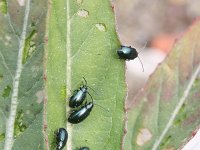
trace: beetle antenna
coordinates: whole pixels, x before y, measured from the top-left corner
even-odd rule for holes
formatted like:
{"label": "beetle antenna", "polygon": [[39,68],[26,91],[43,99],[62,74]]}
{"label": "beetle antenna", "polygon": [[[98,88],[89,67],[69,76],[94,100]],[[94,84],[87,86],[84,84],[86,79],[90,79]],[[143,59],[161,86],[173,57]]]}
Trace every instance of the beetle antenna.
{"label": "beetle antenna", "polygon": [[143,64],[138,54],[138,58],[142,66],[143,71],[144,73],[144,69]]}
{"label": "beetle antenna", "polygon": [[89,92],[87,92],[90,97],[91,97],[92,101],[92,104],[94,100]]}
{"label": "beetle antenna", "polygon": [[83,77],[84,80],[86,84],[84,85],[87,85],[87,82],[85,78]]}
{"label": "beetle antenna", "polygon": [[144,45],[140,51],[139,50],[138,54],[141,52],[145,49],[148,42],[146,41]]}
{"label": "beetle antenna", "polygon": [[[108,112],[110,111],[100,105],[95,103],[94,102],[94,100],[89,92],[87,92],[90,97],[91,97],[92,101],[92,103],[94,103],[96,105],[100,107]],[[87,102],[86,101],[86,103],[87,103]]]}
{"label": "beetle antenna", "polygon": [[93,103],[96,105],[108,112],[109,112],[109,110],[96,103]]}
{"label": "beetle antenna", "polygon": [[[98,94],[94,89],[89,86],[85,86],[89,88],[98,95]],[[87,93],[88,93],[88,92],[87,91]]]}

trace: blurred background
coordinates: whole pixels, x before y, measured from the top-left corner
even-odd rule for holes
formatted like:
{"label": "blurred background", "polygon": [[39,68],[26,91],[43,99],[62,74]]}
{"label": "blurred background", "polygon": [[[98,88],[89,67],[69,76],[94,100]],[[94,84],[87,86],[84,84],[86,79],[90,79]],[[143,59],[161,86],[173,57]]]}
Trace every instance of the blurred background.
{"label": "blurred background", "polygon": [[123,45],[127,46],[131,46],[137,49],[137,51],[143,51],[138,55],[141,59],[144,66],[144,72],[143,72],[141,63],[137,57],[135,60],[127,61],[126,64],[127,69],[126,72],[126,77],[128,88],[128,96],[127,103],[132,100],[137,93],[145,84],[149,77],[153,72],[159,63],[163,61],[167,54],[168,54],[176,39],[178,39],[188,28],[200,15],[200,0],[113,0],[113,5],[115,12],[117,25],[117,29],[120,40]]}

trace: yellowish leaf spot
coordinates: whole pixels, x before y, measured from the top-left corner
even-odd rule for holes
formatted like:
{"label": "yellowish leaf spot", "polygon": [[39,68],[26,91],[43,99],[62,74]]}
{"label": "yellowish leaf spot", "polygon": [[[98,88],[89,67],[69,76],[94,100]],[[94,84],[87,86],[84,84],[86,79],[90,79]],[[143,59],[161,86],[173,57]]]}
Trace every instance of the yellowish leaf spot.
{"label": "yellowish leaf spot", "polygon": [[37,76],[40,69],[39,66],[32,66],[31,69],[33,78],[34,77],[36,77]]}
{"label": "yellowish leaf spot", "polygon": [[96,26],[98,30],[105,32],[106,31],[106,27],[105,24],[99,23],[94,26]]}
{"label": "yellowish leaf spot", "polygon": [[19,5],[22,6],[26,5],[25,4],[25,0],[17,0]]}
{"label": "yellowish leaf spot", "polygon": [[147,128],[142,128],[141,130],[140,128],[139,134],[137,136],[136,142],[139,146],[143,146],[145,144],[152,138],[152,134],[151,133]]}
{"label": "yellowish leaf spot", "polygon": [[40,92],[39,90],[36,94],[37,98],[37,103],[39,104],[43,101],[44,97],[43,99],[44,93],[44,91],[42,89]]}
{"label": "yellowish leaf spot", "polygon": [[27,115],[30,114],[30,110],[27,110],[26,113]]}
{"label": "yellowish leaf spot", "polygon": [[6,46],[10,45],[11,37],[7,35],[5,37],[5,44]]}
{"label": "yellowish leaf spot", "polygon": [[89,12],[86,10],[82,9],[78,11],[77,14],[79,16],[85,18],[89,16]]}

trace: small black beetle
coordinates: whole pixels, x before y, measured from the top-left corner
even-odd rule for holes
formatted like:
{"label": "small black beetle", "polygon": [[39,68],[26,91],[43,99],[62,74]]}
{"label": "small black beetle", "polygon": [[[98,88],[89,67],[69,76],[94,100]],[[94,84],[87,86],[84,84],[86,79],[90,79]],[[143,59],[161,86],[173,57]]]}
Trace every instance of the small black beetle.
{"label": "small black beetle", "polygon": [[138,53],[134,47],[133,49],[130,45],[129,47],[125,46],[121,46],[120,50],[119,48],[117,52],[121,60],[122,59],[132,60],[138,57]]}
{"label": "small black beetle", "polygon": [[87,147],[82,147],[78,150],[91,150]]}
{"label": "small black beetle", "polygon": [[72,112],[69,117],[68,120],[70,123],[75,124],[79,123],[88,117],[91,111],[92,111],[93,105],[93,101],[88,103],[86,101],[85,105],[80,108],[80,109],[72,111]]}
{"label": "small black beetle", "polygon": [[56,145],[56,150],[62,150],[66,144],[68,138],[68,134],[66,130],[64,129],[66,128],[59,128],[56,133],[56,141],[57,147]]}
{"label": "small black beetle", "polygon": [[132,60],[138,57],[139,60],[142,66],[143,70],[144,73],[144,69],[141,59],[140,61],[140,57],[137,55],[139,54],[136,49],[131,47],[132,46],[126,47],[128,46],[121,46],[121,48],[117,50],[117,53],[120,59],[131,60]]}
{"label": "small black beetle", "polygon": [[92,97],[87,90],[88,90],[87,82],[85,78],[83,76],[83,78],[85,82],[85,84],[79,88],[80,89],[74,91],[73,95],[70,97],[69,101],[69,105],[72,109],[73,108],[80,106],[82,104],[86,97],[87,92],[91,98],[92,100]]}

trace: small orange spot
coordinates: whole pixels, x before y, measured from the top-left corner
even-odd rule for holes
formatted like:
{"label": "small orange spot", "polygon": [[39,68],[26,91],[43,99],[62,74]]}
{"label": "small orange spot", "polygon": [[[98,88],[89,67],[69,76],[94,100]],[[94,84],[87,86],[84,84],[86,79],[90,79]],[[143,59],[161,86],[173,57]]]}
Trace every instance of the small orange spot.
{"label": "small orange spot", "polygon": [[155,37],[151,42],[150,47],[157,48],[155,49],[160,49],[162,51],[167,54],[171,49],[177,37],[177,35],[167,34],[168,33],[164,34],[161,34]]}

